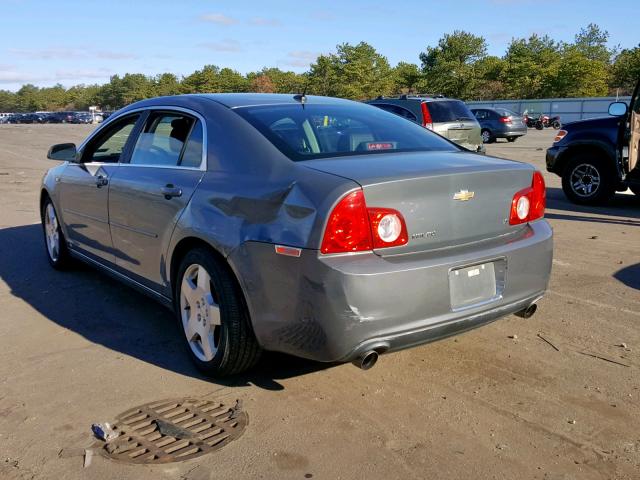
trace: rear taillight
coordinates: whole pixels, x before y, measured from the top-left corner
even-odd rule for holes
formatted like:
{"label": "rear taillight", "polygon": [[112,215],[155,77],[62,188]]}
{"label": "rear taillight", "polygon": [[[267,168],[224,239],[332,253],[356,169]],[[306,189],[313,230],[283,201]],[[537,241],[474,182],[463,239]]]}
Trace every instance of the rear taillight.
{"label": "rear taillight", "polygon": [[503,116],[498,120],[502,123],[506,123],[504,124],[510,123],[512,122],[512,118],[509,116]]}
{"label": "rear taillight", "polygon": [[427,128],[428,129],[433,130],[433,122],[428,106],[426,102],[422,102],[421,104],[421,108],[423,117],[423,124],[422,122],[423,127]]}
{"label": "rear taillight", "polygon": [[532,185],[516,193],[512,200],[509,223],[511,225],[516,225],[532,221],[543,217],[546,204],[546,192],[545,183],[542,175],[538,170],[533,173]]}
{"label": "rear taillight", "polygon": [[325,230],[321,247],[321,253],[326,254],[367,251],[376,248],[383,248],[403,245],[408,242],[408,236],[406,224],[403,217],[397,210],[385,208],[367,208],[362,190],[357,190],[348,194],[340,200],[331,213]]}

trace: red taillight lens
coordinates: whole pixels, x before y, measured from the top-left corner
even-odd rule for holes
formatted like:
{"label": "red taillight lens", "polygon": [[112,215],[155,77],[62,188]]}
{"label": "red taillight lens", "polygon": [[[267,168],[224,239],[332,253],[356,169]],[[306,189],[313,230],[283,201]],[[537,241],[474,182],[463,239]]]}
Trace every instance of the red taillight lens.
{"label": "red taillight lens", "polygon": [[498,120],[502,123],[510,123],[512,122],[512,118],[509,116],[503,116]]}
{"label": "red taillight lens", "polygon": [[321,248],[322,253],[330,253],[353,252],[371,250],[373,244],[363,190],[357,190],[345,196],[335,207],[331,213],[325,230]]}
{"label": "red taillight lens", "polygon": [[511,225],[516,225],[532,221],[543,217],[546,204],[546,189],[544,180],[542,175],[538,170],[533,173],[532,185],[516,193],[512,200],[509,223]]}
{"label": "red taillight lens", "polygon": [[358,190],[348,194],[338,202],[331,213],[324,234],[321,249],[322,254],[354,252],[371,250],[375,248],[383,248],[403,245],[408,242],[408,236],[406,224],[400,212],[392,209],[382,208],[367,208],[363,191]]}
{"label": "red taillight lens", "polygon": [[433,122],[428,106],[426,102],[422,102],[424,103],[421,103],[421,108],[423,116],[423,127],[424,127],[428,129],[433,130]]}

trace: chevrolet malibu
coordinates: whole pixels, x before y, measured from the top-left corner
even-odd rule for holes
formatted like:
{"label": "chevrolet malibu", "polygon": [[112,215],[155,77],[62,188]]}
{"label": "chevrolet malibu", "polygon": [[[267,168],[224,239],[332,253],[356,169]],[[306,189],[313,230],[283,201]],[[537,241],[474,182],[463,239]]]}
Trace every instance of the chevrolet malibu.
{"label": "chevrolet malibu", "polygon": [[84,261],[153,297],[174,310],[190,356],[200,369],[213,376],[234,374],[254,366],[263,350],[279,351],[323,362],[354,362],[362,368],[371,368],[380,354],[411,347],[480,326],[511,313],[529,317],[547,288],[552,262],[552,232],[544,217],[545,185],[541,174],[526,164],[474,154],[409,121],[369,105],[338,99],[300,95],[241,94],[206,94],[155,98],[135,103],[112,115],[80,145],[62,144],[51,146],[47,157],[65,162],[49,170],[42,182],[40,205],[46,250],[50,264],[57,269],[69,268],[74,258]]}

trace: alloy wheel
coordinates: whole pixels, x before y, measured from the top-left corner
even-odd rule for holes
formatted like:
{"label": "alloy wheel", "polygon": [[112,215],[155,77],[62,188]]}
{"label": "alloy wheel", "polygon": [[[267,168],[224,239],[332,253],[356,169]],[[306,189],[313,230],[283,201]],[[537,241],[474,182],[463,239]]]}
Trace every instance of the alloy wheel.
{"label": "alloy wheel", "polygon": [[570,182],[573,192],[580,197],[591,197],[596,193],[601,183],[601,177],[600,173],[594,165],[584,163],[576,166],[571,173]]}
{"label": "alloy wheel", "polygon": [[58,222],[56,214],[52,204],[48,203],[45,210],[44,221],[45,219],[45,232],[47,248],[48,253],[52,261],[54,262],[58,261],[60,254],[60,238]]}
{"label": "alloy wheel", "polygon": [[202,265],[192,264],[185,270],[180,287],[180,311],[183,329],[191,350],[198,359],[205,362],[211,361],[216,355],[220,342],[221,319],[219,306],[214,299],[211,278],[208,272]]}

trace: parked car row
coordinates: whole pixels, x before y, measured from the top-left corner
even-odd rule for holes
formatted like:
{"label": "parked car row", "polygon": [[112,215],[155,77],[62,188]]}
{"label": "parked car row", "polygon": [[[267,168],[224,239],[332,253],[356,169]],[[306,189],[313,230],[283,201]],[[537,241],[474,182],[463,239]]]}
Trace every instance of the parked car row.
{"label": "parked car row", "polygon": [[25,113],[13,113],[0,116],[0,124],[50,124],[57,123],[84,124],[99,123],[109,116],[110,112],[95,112],[97,113],[86,112],[62,111],[64,112],[47,112]]}

